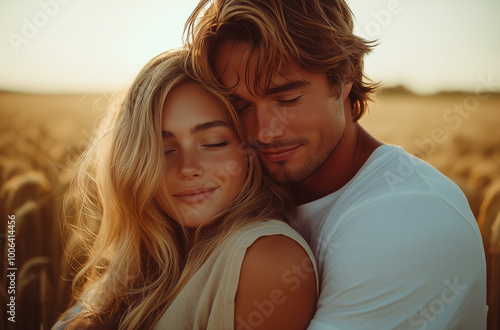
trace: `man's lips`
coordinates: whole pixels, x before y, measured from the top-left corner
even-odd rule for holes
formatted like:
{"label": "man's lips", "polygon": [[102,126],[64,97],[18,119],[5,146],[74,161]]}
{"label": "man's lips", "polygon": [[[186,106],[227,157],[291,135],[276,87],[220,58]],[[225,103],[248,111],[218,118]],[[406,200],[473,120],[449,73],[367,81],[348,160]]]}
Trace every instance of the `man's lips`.
{"label": "man's lips", "polygon": [[289,158],[301,145],[295,145],[297,146],[288,147],[284,147],[277,149],[265,149],[261,150],[262,155],[269,161],[272,162],[277,162],[285,160]]}
{"label": "man's lips", "polygon": [[178,193],[173,195],[174,197],[178,198],[181,202],[189,204],[194,204],[202,202],[215,192],[218,188],[219,187],[212,187],[208,188],[192,188],[186,189]]}

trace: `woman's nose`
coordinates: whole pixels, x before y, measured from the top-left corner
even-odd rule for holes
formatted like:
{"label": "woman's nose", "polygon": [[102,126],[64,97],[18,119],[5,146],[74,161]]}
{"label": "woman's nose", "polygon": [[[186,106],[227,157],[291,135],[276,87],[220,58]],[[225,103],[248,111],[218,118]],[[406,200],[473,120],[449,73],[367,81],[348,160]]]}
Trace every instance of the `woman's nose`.
{"label": "woman's nose", "polygon": [[191,179],[203,176],[203,170],[200,164],[200,156],[194,152],[186,152],[183,153],[179,170],[179,176],[184,179]]}

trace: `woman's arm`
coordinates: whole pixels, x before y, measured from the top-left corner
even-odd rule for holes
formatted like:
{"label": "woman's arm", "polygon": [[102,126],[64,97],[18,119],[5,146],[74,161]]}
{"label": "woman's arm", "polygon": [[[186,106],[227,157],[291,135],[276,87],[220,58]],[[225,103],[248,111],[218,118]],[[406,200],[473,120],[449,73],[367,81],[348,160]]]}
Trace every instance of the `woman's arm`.
{"label": "woman's arm", "polygon": [[249,247],[243,260],[235,303],[235,329],[306,329],[316,309],[317,293],[316,278],[313,266],[309,257],[300,244],[288,237],[282,235],[262,236]]}

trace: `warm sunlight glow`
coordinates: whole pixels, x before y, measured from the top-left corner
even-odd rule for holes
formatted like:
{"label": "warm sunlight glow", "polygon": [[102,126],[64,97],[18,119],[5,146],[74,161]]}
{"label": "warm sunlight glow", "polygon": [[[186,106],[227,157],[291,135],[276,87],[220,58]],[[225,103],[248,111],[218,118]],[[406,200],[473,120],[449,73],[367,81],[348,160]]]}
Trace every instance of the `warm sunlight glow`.
{"label": "warm sunlight glow", "polygon": [[[161,52],[181,45],[184,23],[197,2],[196,0],[154,0],[145,2],[113,1],[32,0],[20,1],[0,1],[0,27],[2,35],[0,42],[0,89],[16,91],[51,93],[75,93],[95,91],[113,91],[125,87],[149,59]],[[480,77],[492,76],[492,81],[497,82],[495,89],[500,90],[500,2],[495,0],[479,0],[474,2],[462,0],[420,1],[402,0],[350,0],[351,7],[356,17],[355,33],[368,39],[378,39],[380,44],[366,60],[366,69],[368,76],[389,86],[403,84],[417,92],[430,93],[441,90],[474,90]]]}

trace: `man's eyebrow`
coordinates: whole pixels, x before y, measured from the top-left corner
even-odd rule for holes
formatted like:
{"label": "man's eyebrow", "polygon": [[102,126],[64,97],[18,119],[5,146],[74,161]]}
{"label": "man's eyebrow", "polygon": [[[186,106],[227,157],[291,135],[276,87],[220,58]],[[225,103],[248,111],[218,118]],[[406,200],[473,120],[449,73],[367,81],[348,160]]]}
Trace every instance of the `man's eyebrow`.
{"label": "man's eyebrow", "polygon": [[298,80],[296,81],[292,81],[288,83],[281,85],[269,88],[265,91],[266,96],[267,95],[272,95],[300,88],[312,84],[308,81],[304,80]]}
{"label": "man's eyebrow", "polygon": [[[195,134],[201,131],[207,130],[216,127],[224,127],[231,128],[232,130],[232,126],[228,123],[222,120],[214,120],[216,121],[212,121],[198,124],[191,128],[190,132],[191,134]],[[162,137],[165,138],[171,138],[176,136],[170,131],[168,131],[162,130]]]}
{"label": "man's eyebrow", "polygon": [[[303,87],[309,85],[311,85],[311,82],[304,80],[298,80],[296,81],[292,81],[288,83],[270,88],[269,88],[264,92],[264,96],[269,96],[280,93],[289,91]],[[232,103],[237,102],[245,102],[245,100],[238,95],[236,94],[232,94],[229,96]]]}

